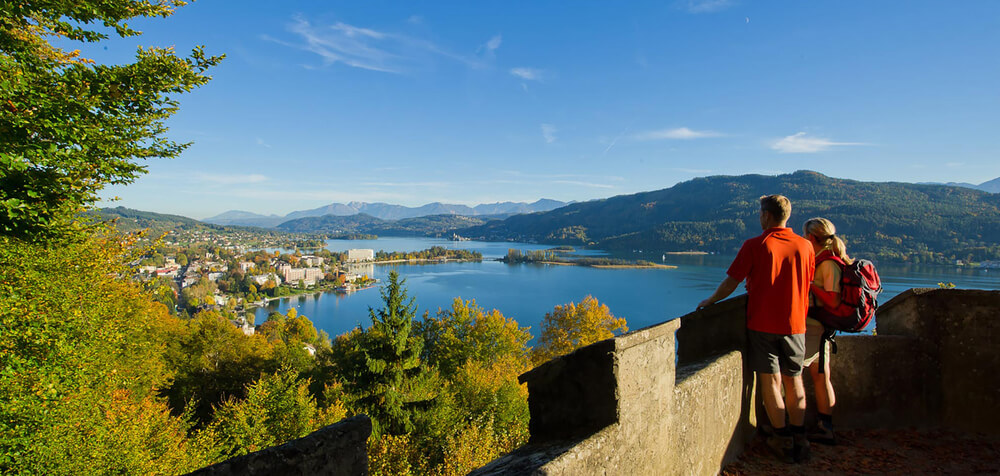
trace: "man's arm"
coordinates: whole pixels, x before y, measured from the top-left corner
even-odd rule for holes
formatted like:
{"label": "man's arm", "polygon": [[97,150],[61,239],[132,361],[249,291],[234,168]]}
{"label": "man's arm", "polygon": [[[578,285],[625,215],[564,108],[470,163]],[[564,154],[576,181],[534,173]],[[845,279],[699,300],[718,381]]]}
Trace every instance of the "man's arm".
{"label": "man's arm", "polygon": [[726,298],[736,290],[741,281],[738,281],[728,275],[717,288],[713,295],[699,303],[698,308],[700,309],[708,306]]}

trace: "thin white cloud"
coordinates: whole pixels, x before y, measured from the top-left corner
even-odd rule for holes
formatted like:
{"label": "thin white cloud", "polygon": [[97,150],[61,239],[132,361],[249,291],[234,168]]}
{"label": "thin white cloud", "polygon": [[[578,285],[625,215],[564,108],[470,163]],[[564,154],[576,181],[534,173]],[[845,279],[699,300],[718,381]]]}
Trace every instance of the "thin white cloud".
{"label": "thin white cloud", "polygon": [[672,170],[685,173],[694,174],[707,174],[713,171],[709,169],[704,169],[682,168],[672,168]]}
{"label": "thin white cloud", "polygon": [[869,144],[854,142],[838,142],[832,141],[826,138],[809,136],[806,132],[799,132],[775,141],[771,145],[772,149],[782,153],[815,153],[825,151],[831,148],[841,146],[854,146],[867,145]]}
{"label": "thin white cloud", "polygon": [[703,13],[711,13],[723,10],[735,5],[735,1],[731,0],[688,0],[682,4],[682,8],[686,10],[687,12],[696,14]]}
{"label": "thin white cloud", "polygon": [[544,140],[548,143],[554,143],[557,139],[555,135],[557,129],[553,125],[549,124],[541,124],[541,130]]}
{"label": "thin white cloud", "polygon": [[409,17],[406,21],[411,24],[418,25],[423,24],[424,20],[422,16],[414,14]]}
{"label": "thin white cloud", "polygon": [[490,39],[485,45],[488,51],[493,52],[498,49],[501,45],[502,41],[502,36],[498,34]]}
{"label": "thin white cloud", "polygon": [[623,131],[618,134],[609,144],[603,152],[602,155],[606,155],[628,131],[630,127],[626,127]]}
{"label": "thin white cloud", "polygon": [[618,181],[625,181],[624,177],[618,176],[583,174],[539,174],[527,173],[517,170],[496,170],[497,173],[517,177],[519,180],[509,183],[525,183],[532,180],[567,180],[572,179],[581,180],[600,179]]}
{"label": "thin white cloud", "polygon": [[[479,60],[450,52],[427,40],[338,22],[328,26],[314,25],[303,17],[296,17],[287,29],[297,37],[292,42],[266,36],[262,38],[282,45],[307,51],[320,57],[324,65],[328,66],[339,63],[348,66],[375,71],[400,74],[434,57],[445,58],[463,63],[471,67],[481,67]],[[310,64],[302,67],[311,68]]]}
{"label": "thin white cloud", "polygon": [[514,76],[525,80],[536,81],[541,81],[543,76],[543,72],[539,69],[524,67],[516,67],[509,70],[509,73]]}
{"label": "thin white cloud", "polygon": [[948,167],[960,167],[966,165],[962,162],[948,162],[944,164]]}
{"label": "thin white cloud", "polygon": [[587,182],[580,181],[562,180],[555,180],[550,183],[557,184],[573,185],[594,188],[610,189],[615,188],[613,185],[607,184]]}
{"label": "thin white cloud", "polygon": [[633,139],[641,141],[662,140],[688,140],[723,136],[718,132],[705,130],[701,131],[693,130],[686,127],[667,129],[641,132],[632,136]]}
{"label": "thin white cloud", "polygon": [[300,202],[306,200],[325,202],[338,202],[361,201],[371,202],[380,201],[395,201],[400,202],[415,199],[409,194],[394,193],[383,190],[371,190],[347,189],[334,191],[329,189],[317,190],[301,190],[291,189],[285,190],[263,189],[255,190],[244,188],[237,188],[232,190],[215,189],[190,191],[191,194],[198,193],[207,195],[244,198],[259,200],[286,202]]}
{"label": "thin white cloud", "polygon": [[267,148],[271,148],[272,147],[261,138],[257,137],[256,140],[256,144],[263,147]]}
{"label": "thin white cloud", "polygon": [[445,187],[450,186],[453,184],[446,182],[364,182],[360,185],[383,187]]}
{"label": "thin white cloud", "polygon": [[260,174],[220,174],[198,173],[193,177],[200,181],[220,185],[252,184],[264,182],[268,180],[267,176]]}

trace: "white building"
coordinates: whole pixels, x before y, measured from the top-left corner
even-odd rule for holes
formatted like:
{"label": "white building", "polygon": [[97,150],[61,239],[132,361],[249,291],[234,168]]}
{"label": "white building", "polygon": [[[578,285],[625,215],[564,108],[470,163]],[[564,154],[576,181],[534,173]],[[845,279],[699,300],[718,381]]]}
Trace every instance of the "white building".
{"label": "white building", "polygon": [[272,273],[267,273],[269,274],[251,276],[255,283],[256,282],[258,286],[262,286],[270,280],[275,282],[275,285],[281,285],[281,278]]}
{"label": "white building", "polygon": [[353,262],[374,261],[374,250],[370,249],[348,249],[347,252],[347,262]]}
{"label": "white building", "polygon": [[290,264],[284,263],[278,266],[278,270],[284,279],[286,283],[293,284],[297,283],[299,281],[304,281],[306,285],[314,285],[316,281],[323,278],[324,275],[321,268],[293,268]]}
{"label": "white building", "polygon": [[304,264],[307,267],[322,266],[324,262],[324,258],[312,255],[300,256],[300,263]]}

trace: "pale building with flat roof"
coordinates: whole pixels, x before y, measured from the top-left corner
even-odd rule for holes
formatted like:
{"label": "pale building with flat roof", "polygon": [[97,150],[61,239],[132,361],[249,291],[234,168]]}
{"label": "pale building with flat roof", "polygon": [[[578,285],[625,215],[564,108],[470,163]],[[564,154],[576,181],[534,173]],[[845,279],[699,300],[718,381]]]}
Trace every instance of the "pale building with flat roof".
{"label": "pale building with flat roof", "polygon": [[374,249],[348,249],[347,252],[347,262],[353,262],[374,261]]}

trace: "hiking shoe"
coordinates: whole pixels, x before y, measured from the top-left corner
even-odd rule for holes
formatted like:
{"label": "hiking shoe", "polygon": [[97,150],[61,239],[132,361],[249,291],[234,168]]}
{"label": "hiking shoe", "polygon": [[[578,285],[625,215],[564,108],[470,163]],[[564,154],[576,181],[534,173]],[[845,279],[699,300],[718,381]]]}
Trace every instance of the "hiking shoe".
{"label": "hiking shoe", "polygon": [[789,436],[780,436],[774,435],[766,438],[765,443],[771,453],[780,461],[787,463],[794,463],[795,461],[793,453],[793,438]]}
{"label": "hiking shoe", "polygon": [[794,435],[793,442],[792,456],[795,463],[803,463],[808,462],[811,458],[811,451],[809,442],[805,435]]}
{"label": "hiking shoe", "polygon": [[808,440],[814,442],[826,445],[836,445],[836,439],[832,427],[827,426],[822,422],[818,422],[816,427],[808,436]]}

